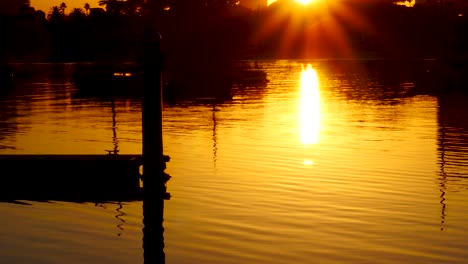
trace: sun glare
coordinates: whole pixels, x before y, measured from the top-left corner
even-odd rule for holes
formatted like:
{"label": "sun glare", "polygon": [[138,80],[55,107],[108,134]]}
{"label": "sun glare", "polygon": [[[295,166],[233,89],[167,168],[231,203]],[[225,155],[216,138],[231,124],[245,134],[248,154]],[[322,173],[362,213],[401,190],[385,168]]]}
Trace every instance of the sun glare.
{"label": "sun glare", "polygon": [[314,0],[295,0],[295,2],[302,3],[300,4],[306,5],[312,2],[314,2]]}
{"label": "sun glare", "polygon": [[[383,35],[385,33],[375,29],[373,23],[367,19],[366,15],[361,13],[361,9],[349,3],[354,1],[302,0],[296,0],[278,2],[275,11],[265,20],[263,25],[254,37],[256,41],[264,42],[265,40],[274,39],[276,44],[270,48],[280,57],[286,57],[291,56],[305,58],[339,58],[352,59],[358,56],[356,46],[353,40],[356,39],[355,32],[364,32],[362,41],[365,45],[375,36]],[[405,1],[412,3],[416,0],[391,0],[394,1]],[[272,4],[277,1],[271,0],[267,0],[268,4]],[[373,1],[371,0],[354,0],[357,1]],[[277,31],[280,27],[285,30]],[[366,38],[367,34],[373,37]],[[291,1],[296,1],[293,5]]]}
{"label": "sun glare", "polygon": [[320,114],[321,110],[320,103],[320,96],[318,76],[316,71],[309,63],[306,68],[303,68],[301,75],[301,84],[300,111],[299,115],[301,140],[303,144],[314,144],[318,143],[319,134],[320,128]]}

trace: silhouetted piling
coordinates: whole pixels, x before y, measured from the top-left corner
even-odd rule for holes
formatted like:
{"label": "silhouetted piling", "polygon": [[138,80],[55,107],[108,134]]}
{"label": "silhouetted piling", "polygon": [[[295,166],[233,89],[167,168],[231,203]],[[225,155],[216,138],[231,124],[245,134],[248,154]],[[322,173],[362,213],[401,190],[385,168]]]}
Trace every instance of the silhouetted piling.
{"label": "silhouetted piling", "polygon": [[160,50],[161,37],[156,28],[150,24],[146,24],[144,32],[142,51],[142,65],[144,85],[142,113],[143,166],[144,186],[144,190],[151,190],[150,195],[164,194],[162,186],[164,186],[163,175],[164,167],[163,152],[162,129],[162,82],[161,78],[162,70]]}
{"label": "silhouetted piling", "polygon": [[163,224],[164,198],[166,194],[166,189],[165,184],[166,180],[164,175],[165,161],[163,154],[162,127],[162,82],[161,78],[162,70],[160,49],[161,43],[161,37],[155,26],[147,22],[144,28],[141,59],[140,61],[143,73],[144,87],[142,112],[143,166],[143,225],[143,241],[144,263],[165,263],[164,244],[164,229]]}

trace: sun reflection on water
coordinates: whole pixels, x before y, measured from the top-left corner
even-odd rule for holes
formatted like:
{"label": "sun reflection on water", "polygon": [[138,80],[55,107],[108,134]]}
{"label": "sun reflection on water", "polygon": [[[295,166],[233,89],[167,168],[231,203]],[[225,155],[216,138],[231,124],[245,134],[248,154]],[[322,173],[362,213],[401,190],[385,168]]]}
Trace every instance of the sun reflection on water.
{"label": "sun reflection on water", "polygon": [[301,81],[300,108],[299,112],[300,134],[301,142],[306,145],[317,144],[319,140],[321,107],[320,106],[320,96],[318,75],[316,70],[309,63],[306,68],[303,67],[301,75]]}

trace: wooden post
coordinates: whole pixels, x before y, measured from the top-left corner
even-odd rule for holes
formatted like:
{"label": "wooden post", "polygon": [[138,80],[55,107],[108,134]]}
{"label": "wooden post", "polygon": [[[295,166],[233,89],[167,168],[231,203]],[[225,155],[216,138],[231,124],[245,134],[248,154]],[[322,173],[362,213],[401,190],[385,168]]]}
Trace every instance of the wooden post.
{"label": "wooden post", "polygon": [[152,189],[158,188],[164,185],[162,173],[164,169],[163,152],[162,127],[162,67],[160,50],[161,42],[161,37],[155,26],[147,22],[144,27],[142,62],[143,71],[144,89],[142,103],[142,142],[144,189],[148,187]]}
{"label": "wooden post", "polygon": [[144,86],[144,90],[142,102],[142,134],[143,182],[143,239],[144,263],[156,263],[161,264],[165,263],[163,215],[164,209],[164,197],[166,190],[164,177],[165,161],[163,157],[162,122],[162,66],[160,46],[161,46],[161,37],[155,26],[151,22],[146,22],[144,26],[142,45],[142,56],[140,60],[143,73]]}

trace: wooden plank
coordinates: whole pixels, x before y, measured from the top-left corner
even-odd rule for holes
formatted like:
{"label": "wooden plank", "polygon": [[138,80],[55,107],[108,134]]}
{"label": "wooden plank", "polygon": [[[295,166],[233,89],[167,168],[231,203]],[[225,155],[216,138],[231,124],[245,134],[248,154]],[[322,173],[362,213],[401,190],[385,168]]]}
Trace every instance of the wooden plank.
{"label": "wooden plank", "polygon": [[139,170],[142,163],[141,155],[0,155],[0,168],[2,172],[0,176],[0,200],[4,199],[16,200],[25,199],[64,200],[68,199],[79,200],[123,200],[134,199],[140,195],[140,174]]}
{"label": "wooden plank", "polygon": [[66,161],[95,161],[104,160],[127,161],[132,161],[136,162],[141,163],[142,159],[142,155],[133,155],[129,154],[121,155],[98,155],[90,154],[92,155],[84,154],[64,154],[66,155],[58,154],[37,155],[35,154],[9,154],[7,155],[0,155],[0,162],[4,161],[19,160],[25,161],[30,160],[43,160]]}

